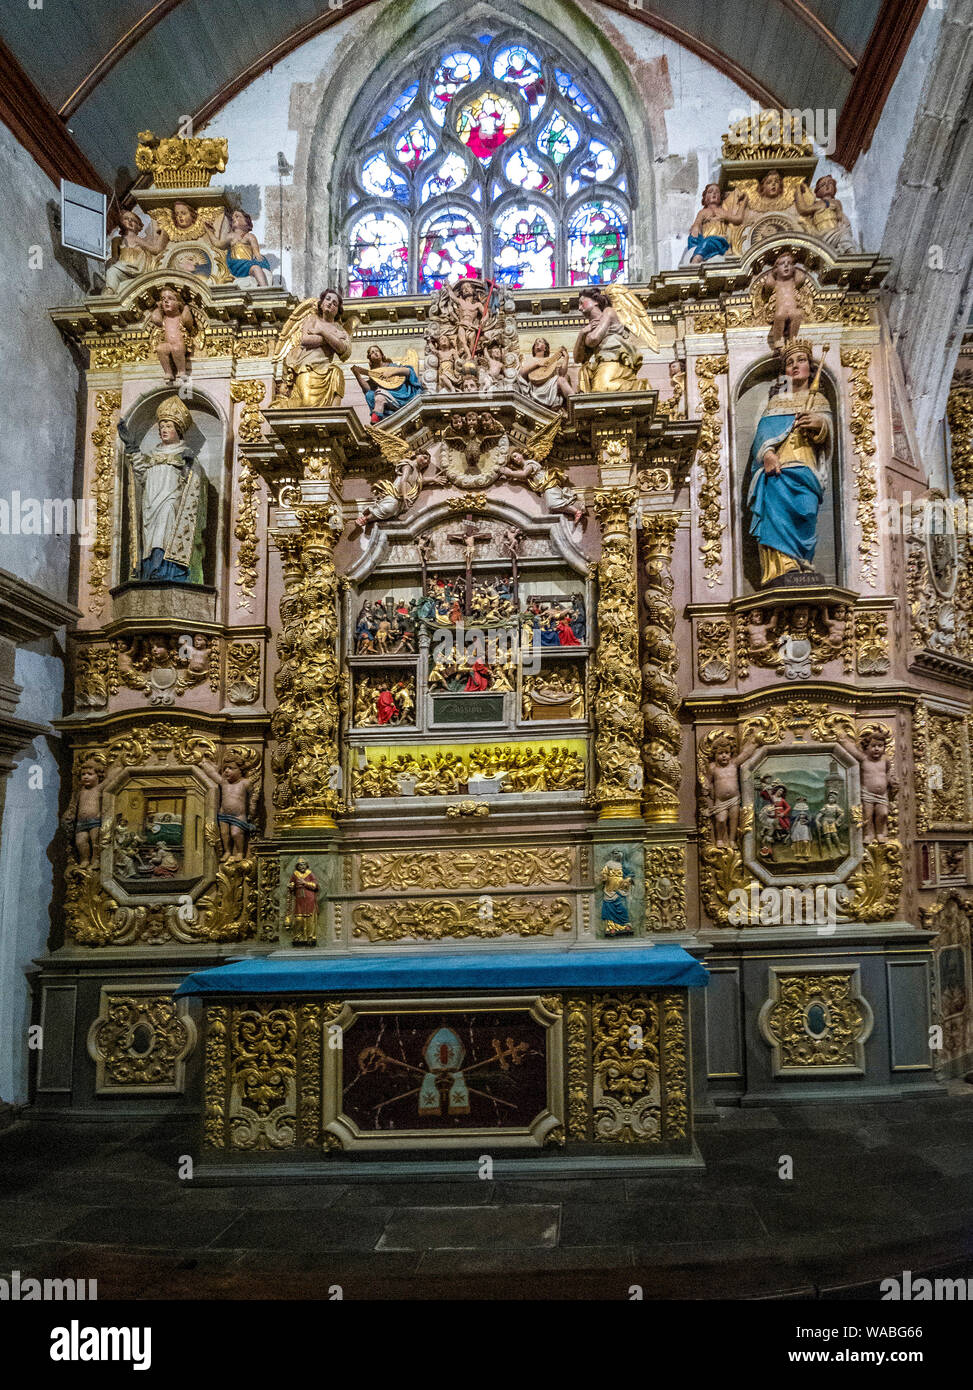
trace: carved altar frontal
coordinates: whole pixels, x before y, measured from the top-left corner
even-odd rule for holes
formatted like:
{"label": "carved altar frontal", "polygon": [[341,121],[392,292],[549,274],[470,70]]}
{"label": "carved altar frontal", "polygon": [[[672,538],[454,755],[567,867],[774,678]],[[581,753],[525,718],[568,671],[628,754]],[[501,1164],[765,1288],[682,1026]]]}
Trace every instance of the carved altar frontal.
{"label": "carved altar frontal", "polygon": [[[949,894],[970,881],[973,551],[957,503],[927,489],[877,295],[889,263],[855,246],[841,208],[809,191],[814,151],[767,145],[760,128],[731,132],[704,211],[722,207],[726,236],[709,230],[683,264],[646,282],[525,289],[472,274],[424,294],[344,299],[333,286],[309,298],[183,259],[116,273],[106,293],[53,313],[62,331],[88,353],[85,487],[98,504],[95,543],[81,552],[81,622],[71,637],[72,687],[61,730],[72,752],[72,788],[64,819],[63,937],[42,960],[38,1004],[55,1047],[39,1062],[38,1103],[53,1109],[205,1114],[207,1154],[361,1159],[490,1145],[521,1151],[691,1153],[693,1105],[907,1094],[936,1088],[936,1069],[960,1068],[970,1047],[969,921]],[[397,971],[395,987],[244,993],[202,1006],[173,987],[229,960],[286,959],[309,979],[327,963]],[[646,954],[646,977],[602,989],[596,974],[571,986],[442,985],[424,972],[457,950],[480,962]],[[150,189],[148,203],[184,240],[214,218],[224,192],[205,186]],[[651,981],[652,950],[684,949],[710,971],[706,990],[658,989]],[[948,1059],[929,1051],[941,996],[949,1006]],[[960,449],[958,487],[973,486]],[[956,396],[957,428],[973,417]]]}
{"label": "carved altar frontal", "polygon": [[[680,948],[628,951],[615,972],[619,985],[487,993],[490,977],[504,984],[515,977],[584,980],[587,961],[554,953],[529,963],[508,952],[476,961],[452,951],[434,968],[417,969],[400,960],[373,960],[369,973],[377,985],[412,984],[414,993],[360,995],[342,987],[342,974],[360,984],[361,968],[323,962],[314,969],[280,957],[250,971],[238,965],[189,977],[179,993],[202,996],[205,1021],[205,1075],[201,1157],[208,1172],[233,1163],[272,1164],[278,1172],[338,1156],[507,1150],[569,1155],[693,1156],[688,988],[705,982],[705,972]],[[291,994],[288,988],[303,981],[314,993]],[[626,986],[632,978],[660,981],[659,985]]]}

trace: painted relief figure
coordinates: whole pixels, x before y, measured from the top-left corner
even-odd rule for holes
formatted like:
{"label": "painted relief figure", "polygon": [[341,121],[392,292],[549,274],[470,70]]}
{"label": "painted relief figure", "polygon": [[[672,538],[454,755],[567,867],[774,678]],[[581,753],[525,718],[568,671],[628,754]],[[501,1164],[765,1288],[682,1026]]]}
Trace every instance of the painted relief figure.
{"label": "painted relief figure", "polygon": [[790,251],[782,251],[776,257],[772,267],[761,275],[758,282],[762,295],[771,301],[773,308],[773,318],[769,338],[770,345],[777,350],[781,349],[787,340],[798,338],[803,314],[798,293],[807,281],[807,275]]}
{"label": "painted relief figure", "polygon": [[219,768],[207,759],[199,765],[220,788],[218,822],[223,850],[222,860],[243,860],[251,837],[256,834],[258,828],[254,820],[258,795],[258,788],[245,774],[244,767],[240,759],[228,752]]}
{"label": "painted relief figure", "polygon": [[837,196],[837,183],[831,175],[825,175],[818,179],[812,193],[806,181],[800,184],[795,194],[795,206],[811,233],[837,252],[853,253],[857,250],[850,223]]}
{"label": "painted relief figure", "polygon": [[729,233],[731,225],[738,226],[743,225],[747,196],[728,194],[725,201],[718,184],[712,183],[705,188],[702,197],[702,205],[690,229],[687,246],[691,252],[690,264],[699,264],[714,257],[725,255],[731,248]]}
{"label": "painted relief figure", "polygon": [[121,234],[112,239],[112,258],[107,268],[105,278],[105,293],[119,294],[129,281],[156,268],[159,257],[165,249],[169,238],[152,221],[147,232],[143,232],[144,222],[134,211],[126,210],[121,213]]}
{"label": "painted relief figure", "polygon": [[735,739],[728,735],[715,743],[712,757],[707,766],[704,784],[703,809],[706,816],[712,820],[714,841],[717,846],[729,846],[736,843],[739,824],[741,800],[739,767],[754,750],[754,744],[746,744],[738,754],[735,750]]}
{"label": "painted relief figure", "polygon": [[404,407],[423,390],[414,366],[411,362],[396,363],[389,359],[378,345],[371,345],[366,352],[367,368],[354,363],[351,369],[362,388],[369,408],[371,423],[375,424],[385,417]]}
{"label": "painted relief figure", "polygon": [[627,863],[624,850],[616,848],[603,866],[600,876],[602,891],[601,917],[606,937],[633,935],[629,906],[629,897],[634,879],[626,873]]}
{"label": "painted relief figure", "polygon": [[179,397],[173,396],[162,402],[156,412],[160,443],[148,450],[137,449],[123,421],[117,427],[131,466],[133,577],[143,581],[171,581],[203,584],[202,556],[206,509],[206,480],[195,454],[184,439],[192,423],[191,413]]}
{"label": "painted relief figure", "polygon": [[779,872],[799,872],[811,865],[824,872],[835,869],[850,852],[847,770],[829,753],[809,752],[802,754],[770,754],[763,759],[753,778],[753,815],[757,856],[767,867]]}
{"label": "painted relief figure", "polygon": [[789,344],[784,353],[785,389],[771,395],[755,431],[748,464],[750,531],[759,544],[762,585],[773,584],[792,571],[813,572],[813,561],[817,544],[818,514],[830,475],[833,426],[830,404],[818,389],[821,367],[810,381],[813,359],[811,346],[802,340]]}
{"label": "painted relief figure", "polygon": [[293,945],[315,945],[317,937],[318,906],[317,902],[320,886],[306,859],[300,858],[296,863],[288,885],[289,912],[286,923],[293,931]]}
{"label": "painted relief figure", "polygon": [[186,380],[195,322],[192,313],[180,294],[169,286],[160,291],[158,302],[146,317],[146,325],[151,331],[151,343],[168,381]]}
{"label": "painted relief figure", "polygon": [[227,267],[231,275],[238,279],[253,278],[260,287],[267,287],[270,282],[268,273],[271,269],[270,262],[261,252],[257,239],[253,232],[253,219],[244,211],[236,209],[227,218],[225,214],[217,228],[211,223],[206,224],[214,245],[227,251]]}

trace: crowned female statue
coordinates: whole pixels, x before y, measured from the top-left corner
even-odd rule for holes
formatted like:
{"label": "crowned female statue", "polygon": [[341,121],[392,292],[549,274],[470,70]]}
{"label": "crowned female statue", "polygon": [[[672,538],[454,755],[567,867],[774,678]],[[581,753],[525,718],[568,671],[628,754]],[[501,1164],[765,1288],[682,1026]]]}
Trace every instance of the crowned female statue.
{"label": "crowned female statue", "polygon": [[756,427],[748,464],[750,531],[759,544],[762,585],[774,584],[790,571],[812,573],[817,540],[818,513],[831,472],[833,425],[831,406],[818,388],[821,372],[819,364],[812,383],[813,351],[808,341],[792,340],[783,350],[785,388],[772,394]]}
{"label": "crowned female statue", "polygon": [[131,524],[131,546],[134,578],[145,581],[203,582],[202,560],[206,507],[206,478],[193,450],[184,441],[193,420],[190,411],[177,395],[162,401],[156,411],[160,443],[148,450],[137,450],[125,424],[119,420],[118,431],[130,463],[132,491]]}

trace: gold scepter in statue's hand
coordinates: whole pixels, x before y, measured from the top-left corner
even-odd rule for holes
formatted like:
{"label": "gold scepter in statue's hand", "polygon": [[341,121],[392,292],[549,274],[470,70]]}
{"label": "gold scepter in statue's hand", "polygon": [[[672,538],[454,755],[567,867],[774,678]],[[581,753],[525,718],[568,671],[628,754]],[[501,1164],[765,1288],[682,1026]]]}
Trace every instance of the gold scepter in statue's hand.
{"label": "gold scepter in statue's hand", "polygon": [[810,388],[810,392],[811,396],[817,393],[822,373],[825,358],[830,348],[830,344],[826,343],[822,345],[822,353],[813,382]]}

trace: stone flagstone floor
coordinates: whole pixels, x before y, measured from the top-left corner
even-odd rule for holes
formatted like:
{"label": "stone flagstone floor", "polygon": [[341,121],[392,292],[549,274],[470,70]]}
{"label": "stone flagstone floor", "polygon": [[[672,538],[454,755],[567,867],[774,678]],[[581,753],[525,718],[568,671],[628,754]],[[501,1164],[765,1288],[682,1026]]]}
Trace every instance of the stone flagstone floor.
{"label": "stone flagstone floor", "polygon": [[[116,1126],[20,1122],[0,1133],[0,1273],[98,1279],[100,1298],[326,1298],[337,1283],[345,1298],[624,1299],[636,1283],[648,1298],[875,1298],[879,1280],[904,1270],[946,1277],[973,1277],[973,1086],[953,1082],[943,1097],[908,1102],[726,1110],[696,1132],[707,1170],[641,1178],[362,1182],[194,1187],[176,1178],[176,1158],[194,1149],[188,1125]],[[794,1179],[779,1178],[779,1159],[792,1156]]]}

